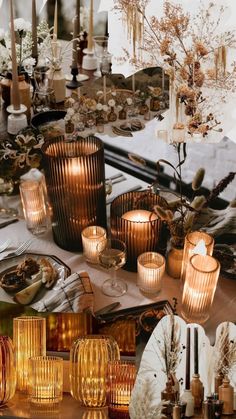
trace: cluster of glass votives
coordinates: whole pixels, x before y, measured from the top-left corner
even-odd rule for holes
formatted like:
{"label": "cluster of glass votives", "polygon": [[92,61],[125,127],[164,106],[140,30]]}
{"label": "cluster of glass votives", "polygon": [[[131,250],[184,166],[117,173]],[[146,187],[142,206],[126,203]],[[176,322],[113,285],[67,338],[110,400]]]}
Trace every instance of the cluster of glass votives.
{"label": "cluster of glass votives", "polygon": [[[46,318],[34,316],[23,316],[13,319],[13,342],[9,336],[0,336],[0,406],[5,405],[14,395],[16,390],[27,393],[31,403],[49,406],[63,400],[63,358],[46,355]],[[74,341],[70,350],[70,394],[83,405],[87,407],[102,407],[108,404],[111,411],[118,409],[126,410],[128,415],[128,407],[132,389],[134,385],[136,370],[134,363],[120,360],[120,352],[118,344],[112,336],[98,335],[87,335]]]}

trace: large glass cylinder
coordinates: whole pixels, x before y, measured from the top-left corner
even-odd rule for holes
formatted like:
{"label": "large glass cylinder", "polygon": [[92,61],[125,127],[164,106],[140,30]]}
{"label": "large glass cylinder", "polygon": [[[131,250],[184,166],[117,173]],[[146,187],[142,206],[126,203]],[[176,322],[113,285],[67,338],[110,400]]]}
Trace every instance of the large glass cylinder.
{"label": "large glass cylinder", "polygon": [[201,324],[207,321],[209,317],[209,312],[212,305],[220,271],[220,264],[216,259],[208,255],[205,256],[196,254],[197,255],[192,256],[188,265],[186,272],[186,277],[184,285],[182,300],[182,315],[185,320],[192,323],[197,323]]}
{"label": "large glass cylinder", "polygon": [[9,336],[0,336],[0,408],[4,405],[14,396],[16,387],[16,375],[15,360],[14,349],[12,341]]}
{"label": "large glass cylinder", "polygon": [[70,354],[70,372],[71,394],[75,399],[79,401],[84,405],[90,407],[101,407],[106,405],[106,382],[107,366],[109,361],[119,360],[120,354],[118,345],[112,337],[108,336],[93,335],[87,337],[79,338],[72,346]]}
{"label": "large glass cylinder", "polygon": [[[187,234],[185,238],[183,258],[182,262],[181,277],[182,284],[184,284],[185,279],[186,277],[186,273],[187,267],[191,257],[194,253],[198,254],[202,254],[202,250],[204,251],[205,248],[206,254],[207,254],[211,256],[213,252],[214,245],[214,241],[213,237],[206,233],[201,231],[195,231]],[[199,245],[201,247],[198,249]],[[202,249],[203,246],[204,249]]]}
{"label": "large glass cylinder", "polygon": [[62,137],[56,141],[46,142],[42,148],[44,156],[44,165],[48,194],[52,212],[52,229],[55,242],[61,247],[68,250],[82,250],[82,246],[81,233],[84,228],[90,225],[106,226],[105,173],[103,142],[95,136],[85,138],[80,138],[75,142],[66,143]]}
{"label": "large glass cylinder", "polygon": [[112,236],[125,242],[127,247],[127,262],[124,268],[131,271],[137,271],[137,257],[141,254],[148,251],[158,251],[164,253],[166,243],[162,243],[163,237],[161,237],[162,222],[153,211],[155,205],[159,205],[164,202],[164,199],[154,194],[147,191],[142,191],[138,192],[129,192],[121,195],[114,199],[111,205],[111,232]]}
{"label": "large glass cylinder", "polygon": [[15,347],[16,364],[17,378],[17,389],[21,391],[27,391],[28,387],[29,362],[29,358],[35,356],[46,356],[46,319],[41,317],[33,316],[21,316],[23,317],[13,318],[13,340]]}

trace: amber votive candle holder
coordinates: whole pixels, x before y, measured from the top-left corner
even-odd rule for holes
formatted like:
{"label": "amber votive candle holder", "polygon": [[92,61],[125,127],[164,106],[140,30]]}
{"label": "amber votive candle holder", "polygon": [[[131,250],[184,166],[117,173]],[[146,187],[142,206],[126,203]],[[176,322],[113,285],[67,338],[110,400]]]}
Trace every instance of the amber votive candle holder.
{"label": "amber votive candle holder", "polygon": [[154,294],[160,291],[162,278],[165,271],[165,258],[161,254],[154,252],[145,252],[139,256],[137,260],[138,274],[138,281],[137,283],[139,288],[142,292],[150,294]]}
{"label": "amber votive candle holder", "polygon": [[29,359],[30,357],[37,356],[46,356],[46,319],[41,317],[33,316],[21,316],[23,317],[13,318],[13,341],[15,348],[16,365],[17,379],[17,389],[21,391],[27,391],[28,387]]}
{"label": "amber votive candle holder", "polygon": [[135,363],[131,361],[114,361],[108,363],[108,372],[107,377],[108,389],[107,400],[109,412],[109,418],[124,419],[129,419],[129,406],[132,390],[134,386],[137,373]]}
{"label": "amber votive candle holder", "polygon": [[31,357],[29,360],[29,395],[31,403],[45,404],[58,403],[62,400],[63,394],[63,359],[59,357],[49,356],[40,356],[36,357]]}
{"label": "amber votive candle holder", "polygon": [[209,317],[209,312],[212,305],[218,280],[220,271],[220,263],[214,258],[212,256],[206,255],[205,256],[196,254],[192,256],[188,265],[186,273],[186,277],[183,290],[182,303],[182,315],[185,320],[189,322],[201,324],[206,322]]}
{"label": "amber votive candle holder", "polygon": [[81,234],[82,236],[83,252],[87,262],[94,263],[92,264],[97,264],[98,262],[98,252],[97,247],[99,243],[106,239],[106,230],[103,228],[99,226],[89,226],[84,229]]}
{"label": "amber votive candle holder", "polygon": [[49,223],[46,206],[45,195],[43,183],[35,180],[25,180],[21,182],[19,187],[23,211],[27,227],[31,233],[37,235],[45,233],[48,229]]}
{"label": "amber votive candle holder", "polygon": [[[186,277],[186,270],[191,257],[195,253],[201,253],[205,250],[207,254],[211,256],[213,252],[214,246],[214,240],[212,236],[204,232],[200,231],[195,231],[187,234],[185,238],[182,264],[181,275],[181,281],[183,285]],[[205,249],[198,249],[199,245]]]}
{"label": "amber votive candle holder", "polygon": [[14,396],[16,388],[16,377],[15,356],[14,349],[12,341],[10,337],[6,336],[0,336],[0,408],[6,404],[7,404],[10,399]]}

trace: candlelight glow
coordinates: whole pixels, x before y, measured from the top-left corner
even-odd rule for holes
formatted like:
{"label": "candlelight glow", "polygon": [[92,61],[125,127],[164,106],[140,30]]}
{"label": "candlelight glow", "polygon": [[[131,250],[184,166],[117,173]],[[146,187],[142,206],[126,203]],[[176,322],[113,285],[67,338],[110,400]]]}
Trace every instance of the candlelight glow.
{"label": "candlelight glow", "polygon": [[129,402],[130,404],[131,393],[134,386],[136,375],[136,368],[135,364],[130,361],[114,361],[108,363],[108,375],[107,373],[108,380],[108,384],[110,391],[108,397],[109,411],[119,411],[121,409],[128,412]]}
{"label": "candlelight glow", "polygon": [[85,257],[88,262],[94,263],[98,263],[98,253],[99,253],[97,249],[98,244],[103,241],[106,237],[106,231],[104,228],[97,226],[89,226],[82,231],[82,236],[83,252]]}
{"label": "candlelight glow", "polygon": [[153,252],[145,252],[139,256],[137,261],[138,273],[138,282],[137,284],[141,291],[148,293],[155,293],[161,290],[161,283],[162,277],[165,271],[165,260],[163,256],[157,253]]}
{"label": "candlelight glow", "polygon": [[205,243],[206,242],[202,239],[201,239],[194,248],[194,249],[191,250],[190,253],[195,254],[203,255],[203,256],[207,255],[207,249]]}
{"label": "candlelight glow", "polygon": [[121,219],[122,218],[128,221],[136,222],[141,223],[157,220],[158,219],[157,215],[146,210],[131,210],[133,211],[129,211],[122,215]]}

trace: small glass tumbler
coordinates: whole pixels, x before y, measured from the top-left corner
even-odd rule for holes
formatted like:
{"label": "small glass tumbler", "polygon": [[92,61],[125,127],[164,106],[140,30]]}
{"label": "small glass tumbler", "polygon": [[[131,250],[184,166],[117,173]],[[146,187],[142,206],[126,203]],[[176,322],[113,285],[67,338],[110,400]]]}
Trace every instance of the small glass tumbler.
{"label": "small glass tumbler", "polygon": [[105,239],[106,239],[106,230],[103,228],[99,226],[89,226],[84,229],[81,234],[82,236],[83,252],[87,262],[88,262],[96,264],[99,262],[98,259],[98,254],[97,245]]}
{"label": "small glass tumbler", "polygon": [[29,395],[31,403],[45,404],[58,403],[62,401],[63,393],[63,359],[59,357],[47,356],[40,356],[36,357],[31,357],[29,360]]}
{"label": "small glass tumbler", "polygon": [[142,292],[152,294],[159,292],[161,288],[161,282],[163,275],[165,271],[165,258],[161,254],[154,252],[145,252],[139,256],[137,260],[138,280],[138,286]]}
{"label": "small glass tumbler", "polygon": [[24,215],[26,222],[27,227],[31,232],[33,234],[37,235],[45,233],[47,231],[49,222],[47,214],[47,211],[45,199],[45,193],[43,185],[41,182],[31,180],[27,180],[20,183],[20,192]]}
{"label": "small glass tumbler", "polygon": [[109,413],[109,418],[124,419],[129,419],[129,406],[132,390],[134,386],[136,377],[136,367],[134,362],[130,361],[112,361],[108,363],[107,382],[107,390],[108,388],[107,398]]}

